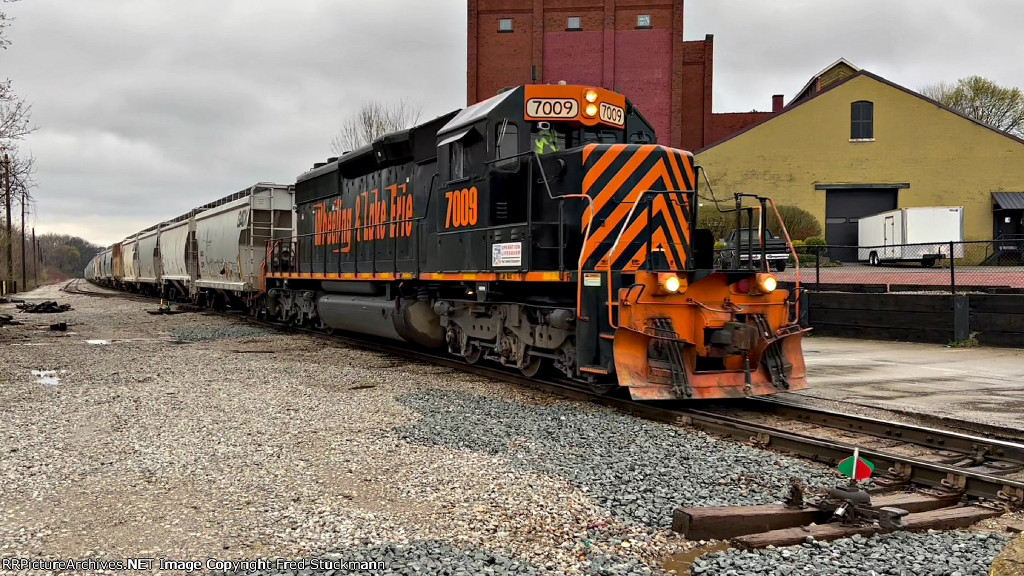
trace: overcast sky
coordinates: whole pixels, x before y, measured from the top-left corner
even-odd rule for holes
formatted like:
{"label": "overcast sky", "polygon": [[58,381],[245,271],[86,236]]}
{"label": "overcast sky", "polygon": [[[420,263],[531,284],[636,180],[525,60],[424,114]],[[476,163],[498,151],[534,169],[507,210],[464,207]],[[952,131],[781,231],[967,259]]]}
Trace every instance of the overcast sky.
{"label": "overcast sky", "polygon": [[[71,233],[106,246],[133,232],[260,181],[294,182],[295,176],[331,154],[329,145],[341,122],[365,101],[410,99],[422,103],[424,119],[465,106],[466,7],[464,0],[24,0],[3,6],[16,20],[8,31],[13,44],[0,54],[0,75],[12,78],[15,90],[33,105],[33,121],[40,129],[22,144],[37,157],[34,224],[39,232]],[[1003,84],[1024,87],[1024,42],[1019,41],[1024,5],[1020,0],[784,0],[687,0],[684,32],[688,40],[715,34],[714,111],[769,110],[771,94],[783,93],[788,101],[810,76],[840,57],[912,89],[977,73]]]}

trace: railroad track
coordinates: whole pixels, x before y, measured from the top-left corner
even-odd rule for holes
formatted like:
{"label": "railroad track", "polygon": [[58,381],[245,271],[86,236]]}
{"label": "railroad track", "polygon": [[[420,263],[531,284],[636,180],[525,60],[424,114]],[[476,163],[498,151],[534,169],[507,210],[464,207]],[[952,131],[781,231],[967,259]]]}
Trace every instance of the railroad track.
{"label": "railroad track", "polygon": [[958,490],[966,495],[1016,507],[1024,503],[1024,443],[970,435],[963,433],[817,409],[791,404],[780,398],[754,398],[729,406],[682,408],[692,424],[710,431],[789,452],[817,461],[834,465],[851,454],[854,447],[859,448],[861,454],[876,465],[876,472],[882,472],[875,482],[881,486],[915,485],[946,490]]}
{"label": "railroad track", "polygon": [[[1021,507],[1024,502],[1024,443],[996,439],[848,414],[835,413],[791,404],[780,398],[743,399],[733,402],[694,405],[678,402],[656,405],[640,403],[621,396],[600,396],[568,382],[527,377],[485,365],[471,365],[450,357],[407,348],[385,341],[336,334],[229,314],[249,322],[291,332],[305,333],[362,348],[443,366],[580,400],[586,400],[617,408],[646,418],[698,428],[712,434],[731,438],[832,465],[850,456],[855,448],[876,466],[875,485],[886,490],[923,488],[980,501],[1006,509]],[[122,294],[82,290],[74,280],[64,287],[69,293],[107,297]],[[156,301],[149,297],[130,295],[135,298]]]}
{"label": "railroad track", "polygon": [[[139,299],[139,295],[113,291],[93,285],[83,278],[77,278],[69,281],[59,290],[69,294],[83,295],[108,298],[115,297],[120,297],[132,299]],[[87,284],[87,288],[83,289],[81,285],[82,281]]]}

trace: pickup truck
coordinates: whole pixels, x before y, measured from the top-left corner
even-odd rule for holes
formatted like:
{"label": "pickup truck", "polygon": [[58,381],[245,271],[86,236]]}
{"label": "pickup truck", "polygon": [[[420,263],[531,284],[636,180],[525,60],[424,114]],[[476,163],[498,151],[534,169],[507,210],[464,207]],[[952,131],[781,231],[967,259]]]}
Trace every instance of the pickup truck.
{"label": "pickup truck", "polygon": [[[741,229],[743,230],[733,230],[725,240],[725,246],[719,254],[718,260],[719,268],[728,269],[735,267],[733,261],[737,248],[737,239],[739,244],[739,253],[740,267],[747,267],[747,261],[751,259],[747,241],[752,242],[753,264],[755,268],[760,266],[761,252],[759,238],[756,230]],[[790,255],[786,242],[766,230],[765,237],[766,258],[771,268],[781,272],[785,270],[788,259]]]}

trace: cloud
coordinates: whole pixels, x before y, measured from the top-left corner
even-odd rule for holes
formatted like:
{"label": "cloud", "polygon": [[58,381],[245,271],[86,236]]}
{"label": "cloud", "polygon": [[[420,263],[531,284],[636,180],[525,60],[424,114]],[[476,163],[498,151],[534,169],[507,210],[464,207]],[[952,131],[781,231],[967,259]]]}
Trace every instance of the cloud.
{"label": "cloud", "polygon": [[295,176],[330,154],[329,145],[342,121],[368,100],[408,98],[423,105],[425,118],[435,116],[465,105],[465,10],[452,3],[415,3],[392,0],[365,5],[309,0],[299,3],[244,1],[147,0],[74,2],[35,0],[7,7],[17,19],[10,31],[12,46],[0,57],[18,92],[34,105],[33,121],[41,128],[22,144],[37,156],[37,217],[39,230],[74,231],[92,241],[108,245],[139,229],[260,181],[294,182]]}
{"label": "cloud", "polygon": [[788,102],[813,74],[842,57],[856,65],[912,89],[973,74],[981,74],[1003,84],[1024,87],[1024,69],[1018,64],[1024,56],[1024,45],[1017,40],[1017,23],[1024,21],[1024,3],[996,0],[925,2],[909,0],[788,0],[784,2],[766,2],[755,0],[687,0],[686,5],[685,32],[687,38],[702,38],[707,32],[715,35],[714,111],[719,112],[770,109],[770,94],[784,93]]}
{"label": "cloud", "polygon": [[[342,121],[366,101],[409,99],[423,104],[426,119],[464,106],[466,88],[466,4],[460,1],[379,0],[372,2],[325,0],[173,0],[29,0],[4,6],[17,19],[8,31],[13,44],[0,54],[0,62],[19,94],[31,101],[39,131],[23,143],[37,157],[36,221],[40,230],[76,233],[95,243],[112,243],[135,231],[261,181],[292,183],[298,174],[330,155],[329,145]],[[1024,87],[1024,44],[1017,42],[1017,23],[1024,21],[1024,3],[994,0],[927,2],[911,0],[786,0],[687,0],[686,38],[715,34],[714,111],[768,110],[772,94],[783,93],[790,99],[811,75],[840,57],[911,88],[972,74],[986,75],[1000,83]]]}

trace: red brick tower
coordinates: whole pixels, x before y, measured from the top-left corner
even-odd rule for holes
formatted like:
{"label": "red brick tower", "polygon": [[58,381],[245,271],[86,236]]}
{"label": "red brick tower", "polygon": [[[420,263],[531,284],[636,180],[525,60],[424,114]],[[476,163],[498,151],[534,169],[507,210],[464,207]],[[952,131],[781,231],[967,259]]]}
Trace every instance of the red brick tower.
{"label": "red brick tower", "polygon": [[722,123],[712,112],[713,37],[687,42],[683,41],[683,0],[468,0],[468,104],[484,100],[506,87],[529,83],[567,83],[599,86],[625,94],[654,126],[661,143],[696,151],[772,113],[746,113],[741,117],[732,115]]}

